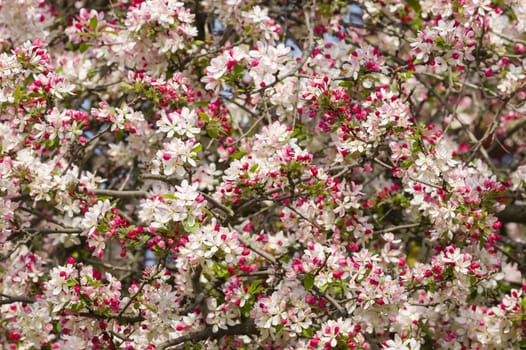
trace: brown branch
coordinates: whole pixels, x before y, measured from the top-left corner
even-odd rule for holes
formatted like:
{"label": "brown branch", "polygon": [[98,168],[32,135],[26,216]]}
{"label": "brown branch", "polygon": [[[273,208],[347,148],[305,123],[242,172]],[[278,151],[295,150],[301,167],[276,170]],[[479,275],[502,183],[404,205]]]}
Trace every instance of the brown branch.
{"label": "brown branch", "polygon": [[26,228],[28,229],[23,229],[15,232],[29,233],[44,234],[78,234],[82,233],[82,230],[75,228]]}
{"label": "brown branch", "polygon": [[110,190],[98,189],[93,191],[92,191],[95,195],[100,196],[106,196],[118,198],[144,198],[148,196],[147,192],[143,191],[125,190],[126,191]]}
{"label": "brown branch", "polygon": [[136,268],[132,268],[129,263],[124,266],[112,265],[114,264],[107,263],[100,260],[92,259],[89,258],[81,260],[90,264],[101,266],[107,269],[115,271],[126,272],[132,274],[136,274],[141,272]]}
{"label": "brown branch", "polygon": [[230,208],[225,206],[221,203],[215,200],[214,198],[207,194],[201,191],[198,192],[210,203],[225,213],[230,217],[232,217],[235,215],[234,211]]}
{"label": "brown branch", "polygon": [[410,223],[412,224],[408,224],[390,227],[385,229],[377,230],[379,231],[374,231],[374,234],[379,234],[391,232],[399,230],[413,228],[418,227],[422,225],[421,223]]}
{"label": "brown branch", "polygon": [[82,312],[78,314],[78,316],[87,318],[91,318],[101,320],[115,320],[122,324],[132,324],[140,322],[144,320],[144,318],[143,317],[139,315],[135,316],[113,315],[103,315],[91,312]]}
{"label": "brown branch", "polygon": [[34,303],[36,300],[34,298],[23,296],[11,296],[6,294],[0,293],[0,298],[4,298],[0,300],[0,305],[10,304],[18,302],[27,303]]}
{"label": "brown branch", "polygon": [[[505,140],[510,138],[512,135],[526,127],[526,120],[522,120],[516,124],[506,132],[504,136],[501,137],[501,140]],[[488,152],[492,152],[498,145],[496,142],[489,147]],[[500,146],[504,148],[501,144]]]}
{"label": "brown branch", "polygon": [[247,335],[251,335],[256,333],[257,329],[252,319],[246,319],[243,323],[230,327],[226,329],[220,329],[214,334],[213,329],[210,325],[200,331],[190,333],[168,341],[160,345],[159,344],[159,349],[164,350],[178,345],[190,341],[194,343],[210,338],[213,339],[219,339],[224,336]]}
{"label": "brown branch", "polygon": [[499,220],[504,223],[526,223],[526,205],[517,205],[511,204],[513,205],[508,205],[505,209],[497,213],[496,215]]}
{"label": "brown branch", "polygon": [[153,180],[160,181],[173,185],[177,184],[179,181],[177,177],[171,177],[163,175],[149,174],[145,174],[141,176],[142,181],[143,180]]}

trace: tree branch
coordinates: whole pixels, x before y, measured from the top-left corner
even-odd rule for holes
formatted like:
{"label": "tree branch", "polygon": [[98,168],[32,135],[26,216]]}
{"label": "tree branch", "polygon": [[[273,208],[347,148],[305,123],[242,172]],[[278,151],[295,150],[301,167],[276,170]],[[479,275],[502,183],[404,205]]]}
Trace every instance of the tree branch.
{"label": "tree branch", "polygon": [[513,205],[507,205],[505,209],[500,212],[496,213],[497,218],[504,223],[526,223],[526,205],[517,205],[511,204]]}
{"label": "tree branch", "polygon": [[144,198],[148,196],[147,192],[143,191],[125,190],[124,191],[112,190],[98,189],[93,191],[92,191],[95,195],[100,196],[106,196],[118,198]]}
{"label": "tree branch", "polygon": [[96,313],[90,312],[82,312],[78,314],[80,317],[91,318],[101,320],[110,320],[112,319],[118,321],[119,323],[130,324],[137,323],[143,321],[144,319],[143,317],[139,315],[135,316],[115,315],[101,315]]}
{"label": "tree branch", "polygon": [[255,334],[258,331],[252,319],[247,319],[241,324],[230,327],[226,329],[219,329],[218,332],[214,333],[212,327],[208,326],[202,330],[184,335],[164,343],[159,346],[159,349],[164,350],[178,345],[184,343],[188,341],[192,341],[193,343],[201,341],[209,338],[214,339],[219,339],[224,336],[247,335]]}
{"label": "tree branch", "polygon": [[20,232],[33,233],[40,234],[78,234],[82,233],[82,230],[77,228],[26,228],[28,229],[23,229],[16,232]]}
{"label": "tree branch", "polygon": [[225,206],[219,202],[209,195],[201,191],[198,192],[210,203],[225,213],[230,217],[233,217],[235,214],[233,210],[232,209]]}
{"label": "tree branch", "polygon": [[36,300],[34,298],[23,296],[11,296],[6,294],[0,293],[0,301],[0,305],[10,304],[18,302],[27,303],[34,303]]}

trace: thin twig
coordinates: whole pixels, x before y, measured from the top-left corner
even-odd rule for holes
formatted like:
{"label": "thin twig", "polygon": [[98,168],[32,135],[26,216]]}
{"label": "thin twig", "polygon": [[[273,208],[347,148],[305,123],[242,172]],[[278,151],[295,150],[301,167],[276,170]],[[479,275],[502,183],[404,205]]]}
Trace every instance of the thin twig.
{"label": "thin twig", "polygon": [[395,226],[380,230],[376,231],[374,231],[374,234],[379,234],[391,232],[400,230],[405,229],[413,228],[421,226],[421,224],[419,223],[412,223],[414,224],[410,224]]}
{"label": "thin twig", "polygon": [[147,192],[143,191],[134,190],[130,190],[122,191],[114,190],[96,189],[98,190],[93,190],[93,193],[98,196],[105,196],[117,198],[144,198],[148,196]]}
{"label": "thin twig", "polygon": [[230,217],[233,217],[235,214],[233,210],[232,209],[225,206],[219,202],[209,195],[205,193],[200,191],[199,193],[209,202],[213,204],[216,207],[221,210],[225,213]]}

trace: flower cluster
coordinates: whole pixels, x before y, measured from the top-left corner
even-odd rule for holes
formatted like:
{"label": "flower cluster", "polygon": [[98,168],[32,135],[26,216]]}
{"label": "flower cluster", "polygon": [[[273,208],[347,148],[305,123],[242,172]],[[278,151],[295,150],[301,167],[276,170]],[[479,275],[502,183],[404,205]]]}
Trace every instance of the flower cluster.
{"label": "flower cluster", "polygon": [[39,33],[39,38],[47,42],[51,37],[51,27],[54,21],[55,12],[52,6],[41,0],[7,0],[0,3],[0,31],[1,35],[0,44],[3,50],[8,49],[13,45],[17,46],[20,45],[28,40],[32,40],[35,33]]}

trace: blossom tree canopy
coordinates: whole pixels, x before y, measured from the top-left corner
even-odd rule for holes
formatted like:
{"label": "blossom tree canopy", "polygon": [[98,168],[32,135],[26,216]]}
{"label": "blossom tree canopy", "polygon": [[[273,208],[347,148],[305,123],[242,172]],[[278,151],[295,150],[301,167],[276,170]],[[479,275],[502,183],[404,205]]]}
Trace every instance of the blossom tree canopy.
{"label": "blossom tree canopy", "polygon": [[526,349],[526,233],[522,225],[526,220],[526,2],[522,0],[287,0],[178,0],[88,1],[0,0],[0,349],[385,349]]}

